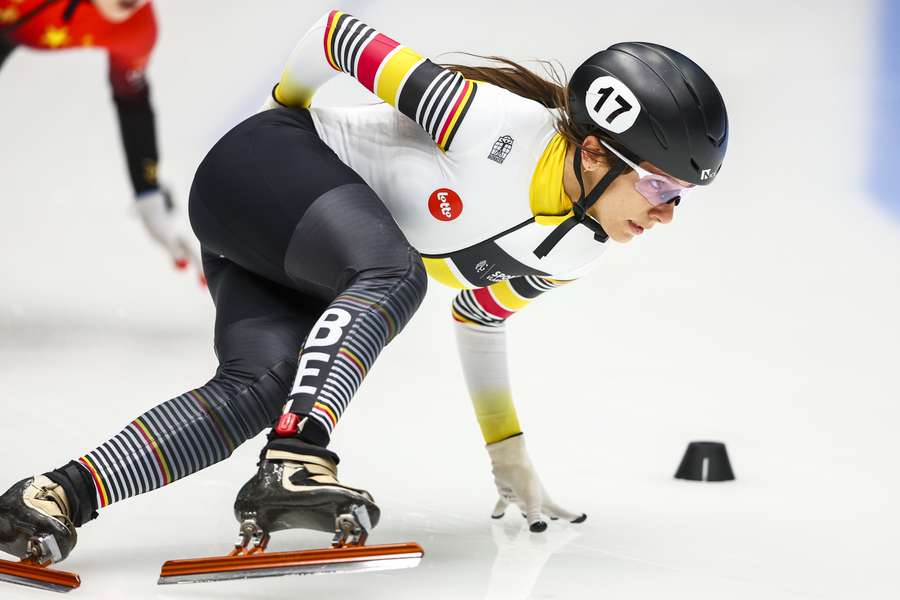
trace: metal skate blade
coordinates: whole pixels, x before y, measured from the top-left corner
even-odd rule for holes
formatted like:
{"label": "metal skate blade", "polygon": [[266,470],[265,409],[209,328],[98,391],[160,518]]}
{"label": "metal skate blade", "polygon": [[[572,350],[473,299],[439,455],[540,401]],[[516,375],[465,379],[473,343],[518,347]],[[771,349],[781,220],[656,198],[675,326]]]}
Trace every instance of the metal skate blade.
{"label": "metal skate blade", "polygon": [[250,555],[215,557],[167,561],[162,568],[158,584],[192,583],[275,576],[357,572],[411,568],[417,566],[425,553],[417,543],[410,543],[373,546],[358,546],[300,551],[271,553],[266,552]]}
{"label": "metal skate blade", "polygon": [[62,592],[68,592],[80,586],[80,576],[73,573],[46,568],[29,561],[15,562],[0,560],[0,581],[2,581],[49,591]]}

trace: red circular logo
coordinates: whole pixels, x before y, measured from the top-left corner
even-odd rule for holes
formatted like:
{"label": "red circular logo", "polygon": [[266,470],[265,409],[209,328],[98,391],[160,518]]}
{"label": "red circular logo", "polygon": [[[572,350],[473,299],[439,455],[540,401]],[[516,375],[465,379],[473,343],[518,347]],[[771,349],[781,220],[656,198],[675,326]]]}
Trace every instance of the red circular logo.
{"label": "red circular logo", "polygon": [[461,213],[463,209],[463,204],[458,194],[449,188],[439,188],[432,193],[429,198],[428,205],[431,214],[437,219],[441,221],[450,221],[456,219]]}

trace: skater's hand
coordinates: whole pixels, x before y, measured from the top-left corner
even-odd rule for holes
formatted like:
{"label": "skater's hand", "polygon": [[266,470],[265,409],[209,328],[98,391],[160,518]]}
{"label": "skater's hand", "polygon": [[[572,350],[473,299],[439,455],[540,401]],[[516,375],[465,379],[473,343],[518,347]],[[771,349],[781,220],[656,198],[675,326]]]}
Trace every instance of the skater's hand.
{"label": "skater's hand", "polygon": [[183,228],[178,226],[171,195],[167,189],[162,188],[140,195],[136,201],[136,211],[150,237],[163,247],[173,261],[175,267],[182,270],[192,266],[199,275],[201,283],[205,283],[202,271],[202,267],[193,245],[191,236],[185,232]]}
{"label": "skater's hand", "polygon": [[491,459],[495,483],[500,497],[492,513],[493,518],[500,518],[504,515],[506,507],[511,503],[515,504],[526,517],[531,531],[542,532],[548,527],[543,518],[544,514],[552,520],[563,519],[573,523],[582,523],[587,517],[582,513],[575,513],[562,508],[552,500],[544,488],[528,456],[524,441],[522,434],[486,446]]}

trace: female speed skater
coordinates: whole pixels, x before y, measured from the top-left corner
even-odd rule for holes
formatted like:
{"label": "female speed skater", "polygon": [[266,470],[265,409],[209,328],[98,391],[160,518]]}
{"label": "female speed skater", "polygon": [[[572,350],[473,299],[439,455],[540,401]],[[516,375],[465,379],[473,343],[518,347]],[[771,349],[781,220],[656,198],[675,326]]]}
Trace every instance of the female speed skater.
{"label": "female speed skater", "polygon": [[156,21],[150,0],[0,0],[0,67],[18,45],[44,51],[91,47],[104,48],[109,56],[109,76],[130,178],[136,199],[136,211],[150,237],[163,247],[178,268],[185,269],[192,260],[199,267],[189,237],[179,231],[174,218],[171,193],[157,181],[158,156],[154,113],[150,98],[146,68],[157,37]]}
{"label": "female speed skater", "polygon": [[[493,514],[500,517],[509,502],[521,508],[532,531],[544,531],[547,517],[581,522],[586,515],[565,510],[551,500],[531,464],[511,396],[506,364],[505,321],[537,297],[578,277],[595,263],[610,242],[625,243],[672,219],[676,206],[694,187],[712,184],[722,164],[729,136],[726,109],[717,87],[702,69],[677,51],[651,43],[620,43],[594,54],[578,67],[566,85],[557,85],[504,58],[494,67],[439,66],[346,13],[331,10],[299,41],[263,110],[230,130],[211,150],[195,173],[189,211],[216,309],[215,346],[220,365],[210,382],[151,409],[97,448],[58,469],[20,481],[0,498],[0,550],[20,556],[42,551],[39,540],[53,538],[57,561],[69,554],[76,542],[76,528],[96,517],[98,509],[170,483],[228,457],[235,447],[271,425],[256,473],[238,492],[234,514],[265,532],[294,527],[333,531],[335,515],[351,505],[365,506],[374,526],[380,513],[370,493],[338,482],[338,456],[328,446],[331,433],[384,346],[402,330],[424,297],[428,275],[461,290],[451,305],[462,363],[500,497]],[[384,101],[379,105],[344,108],[310,107],[314,91],[340,72],[353,77]]]}

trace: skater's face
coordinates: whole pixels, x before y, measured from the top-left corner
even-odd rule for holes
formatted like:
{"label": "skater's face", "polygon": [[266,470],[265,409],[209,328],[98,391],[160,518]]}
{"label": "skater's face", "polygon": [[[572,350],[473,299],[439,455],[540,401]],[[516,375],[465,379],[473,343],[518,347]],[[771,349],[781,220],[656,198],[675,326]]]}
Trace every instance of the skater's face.
{"label": "skater's face", "polygon": [[94,4],[104,19],[114,23],[125,21],[149,0],[93,0]]}
{"label": "skater's face", "polygon": [[[675,202],[654,205],[635,188],[639,175],[634,170],[630,170],[615,179],[592,207],[588,211],[588,215],[598,221],[610,238],[617,242],[625,243],[657,225],[670,223],[674,218]],[[583,144],[585,149],[592,152],[582,152],[582,166],[585,189],[592,189],[608,171],[608,163],[602,158],[607,152],[596,137],[588,135]],[[643,162],[639,165],[651,173],[664,174],[649,163]],[[678,181],[688,187],[689,183]]]}

